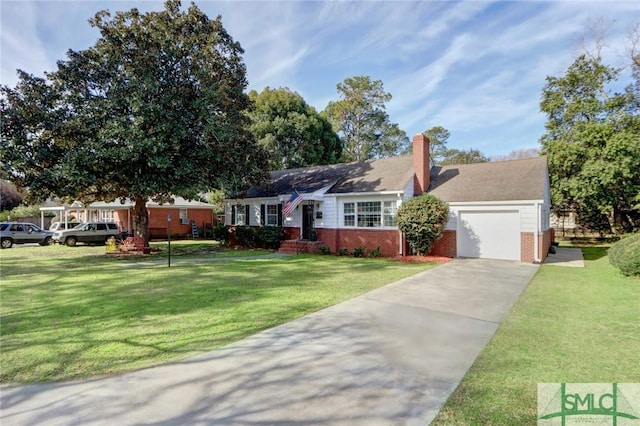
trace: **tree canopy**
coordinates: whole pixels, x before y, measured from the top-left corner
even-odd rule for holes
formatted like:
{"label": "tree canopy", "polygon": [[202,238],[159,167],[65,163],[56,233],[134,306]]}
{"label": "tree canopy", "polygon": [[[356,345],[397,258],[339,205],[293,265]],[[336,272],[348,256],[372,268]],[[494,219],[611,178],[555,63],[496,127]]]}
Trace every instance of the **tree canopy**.
{"label": "tree canopy", "polygon": [[299,94],[286,88],[272,89],[266,87],[261,93],[253,90],[248,94],[255,106],[247,113],[251,120],[250,129],[253,135],[260,145],[270,154],[269,161],[269,169],[275,170],[336,163],[340,159],[342,148],[340,139],[327,119],[319,114],[313,107],[307,104]]}
{"label": "tree canopy", "polygon": [[448,149],[447,145],[450,135],[450,131],[441,126],[435,126],[423,132],[423,133],[430,141],[429,148],[431,159],[434,164],[439,164],[446,157]]}
{"label": "tree canopy", "polygon": [[399,128],[397,124],[391,123],[386,110],[386,103],[391,100],[392,95],[384,90],[382,81],[378,80],[372,81],[369,76],[357,76],[344,79],[342,83],[337,83],[337,91],[342,99],[330,102],[325,109],[324,113],[332,124],[334,129],[343,140],[343,149],[342,156],[344,161],[362,161],[375,158],[394,156],[407,151],[409,144],[409,140],[404,131]]}
{"label": "tree canopy", "polygon": [[445,128],[441,126],[435,126],[423,132],[430,142],[429,146],[431,161],[436,165],[467,164],[485,162],[490,160],[477,149],[471,148],[467,150],[461,150],[452,148],[448,148],[447,144],[451,133]]}
{"label": "tree canopy", "polygon": [[467,164],[480,163],[489,161],[489,159],[477,149],[470,148],[469,150],[448,149],[439,164],[442,165]]}
{"label": "tree canopy", "polygon": [[546,133],[541,140],[544,154],[548,157],[554,207],[576,206],[582,223],[596,230],[621,232],[640,228],[640,212],[633,207],[640,191],[640,123],[637,93],[630,88],[623,93],[615,93],[612,89],[623,71],[604,64],[600,55],[581,54],[569,67],[563,77],[548,77],[542,94],[541,109],[547,116]]}
{"label": "tree canopy", "polygon": [[100,37],[92,47],[79,51],[68,50],[67,59],[59,61],[56,70],[41,78],[19,71],[20,80],[15,88],[2,87],[0,102],[3,118],[1,153],[4,167],[18,185],[27,188],[32,197],[42,199],[52,196],[77,198],[85,202],[97,200],[108,201],[129,198],[135,201],[134,226],[136,234],[148,241],[148,214],[145,204],[149,198],[168,201],[173,194],[190,198],[213,187],[233,192],[265,178],[266,156],[248,130],[248,119],[245,112],[252,104],[244,91],[247,85],[241,47],[225,30],[220,17],[212,21],[193,4],[185,11],[180,10],[180,0],[168,0],[163,11],[142,14],[136,9],[111,15],[108,11],[100,11],[88,22],[100,30]]}

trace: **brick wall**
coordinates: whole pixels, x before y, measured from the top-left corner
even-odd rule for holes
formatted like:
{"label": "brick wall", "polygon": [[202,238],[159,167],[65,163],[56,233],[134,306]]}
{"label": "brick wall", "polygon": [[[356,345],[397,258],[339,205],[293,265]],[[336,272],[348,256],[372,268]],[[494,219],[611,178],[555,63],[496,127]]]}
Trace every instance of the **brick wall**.
{"label": "brick wall", "polygon": [[359,229],[321,229],[316,229],[318,236],[318,240],[322,241],[324,245],[330,248],[333,253],[336,253],[338,249],[345,248],[352,252],[355,247],[362,246],[368,252],[379,246],[381,255],[385,257],[394,257],[399,254],[400,234],[398,230],[381,230]]}
{"label": "brick wall", "polygon": [[[534,233],[530,232],[523,232],[521,235],[521,261],[530,263],[535,261],[534,252]],[[538,249],[539,258],[541,262],[545,260],[548,254],[548,251],[552,241],[551,229],[538,234],[538,240],[539,244]]]}
{"label": "brick wall", "polygon": [[433,248],[429,254],[436,256],[441,256],[454,258],[457,257],[457,246],[456,231],[450,230],[445,230],[442,235],[440,239],[435,242]]}

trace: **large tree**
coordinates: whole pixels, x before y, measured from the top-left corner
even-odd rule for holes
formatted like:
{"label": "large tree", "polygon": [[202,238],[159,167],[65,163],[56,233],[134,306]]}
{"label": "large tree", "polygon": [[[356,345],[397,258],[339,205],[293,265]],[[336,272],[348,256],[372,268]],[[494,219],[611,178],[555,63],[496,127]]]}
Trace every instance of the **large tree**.
{"label": "large tree", "polygon": [[441,126],[435,126],[423,132],[424,135],[428,138],[430,143],[429,148],[431,160],[435,164],[440,164],[446,155],[448,150],[447,145],[450,134],[449,130]]}
{"label": "large tree", "polygon": [[640,123],[637,93],[630,89],[623,93],[616,93],[611,90],[623,71],[604,64],[598,51],[595,55],[581,54],[569,67],[565,75],[560,77],[548,77],[542,94],[541,109],[547,116],[546,133],[541,140],[544,154],[548,156],[553,204],[557,207],[572,205],[578,208],[581,220],[587,225],[601,230],[602,222],[615,232],[628,231],[640,227],[638,210],[634,209],[635,199],[640,192]]}
{"label": "large tree", "polygon": [[343,141],[343,161],[360,161],[397,155],[407,151],[409,144],[409,140],[404,132],[395,123],[391,123],[386,110],[386,103],[391,100],[392,95],[384,90],[383,83],[379,80],[372,81],[369,76],[357,76],[344,79],[342,83],[336,84],[341,100],[329,102],[324,112]]}
{"label": "large tree", "polygon": [[286,88],[272,89],[266,87],[261,93],[253,90],[248,94],[255,106],[248,114],[251,120],[250,129],[255,138],[265,149],[270,155],[270,169],[274,170],[335,163],[340,159],[342,148],[340,139],[326,118],[322,116],[297,93]]}
{"label": "large tree", "polygon": [[470,148],[466,150],[448,149],[439,164],[442,165],[468,164],[488,162],[489,160],[482,152],[477,149]]}
{"label": "large tree", "polygon": [[265,155],[250,134],[245,110],[252,104],[244,91],[247,85],[241,47],[224,29],[220,17],[212,21],[193,4],[183,12],[179,0],[168,0],[163,11],[142,14],[136,9],[111,15],[108,11],[100,11],[88,22],[100,31],[101,36],[91,48],[79,51],[68,51],[66,59],[59,61],[57,69],[40,79],[19,70],[20,81],[15,88],[2,87],[0,100],[3,119],[1,153],[4,166],[18,185],[28,188],[30,196],[41,199],[51,196],[76,198],[82,201],[131,199],[135,202],[134,227],[136,235],[148,242],[148,214],[145,203],[150,199],[170,201],[172,194],[190,198],[213,187],[233,192],[262,179],[266,168]]}

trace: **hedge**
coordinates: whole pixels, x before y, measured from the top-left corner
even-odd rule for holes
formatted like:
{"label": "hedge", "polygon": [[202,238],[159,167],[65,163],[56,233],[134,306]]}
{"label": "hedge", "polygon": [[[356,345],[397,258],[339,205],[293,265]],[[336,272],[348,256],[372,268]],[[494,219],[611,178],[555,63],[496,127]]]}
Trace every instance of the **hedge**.
{"label": "hedge", "polygon": [[637,233],[622,239],[612,245],[608,251],[610,263],[621,271],[624,275],[631,276],[640,276],[640,233]]}

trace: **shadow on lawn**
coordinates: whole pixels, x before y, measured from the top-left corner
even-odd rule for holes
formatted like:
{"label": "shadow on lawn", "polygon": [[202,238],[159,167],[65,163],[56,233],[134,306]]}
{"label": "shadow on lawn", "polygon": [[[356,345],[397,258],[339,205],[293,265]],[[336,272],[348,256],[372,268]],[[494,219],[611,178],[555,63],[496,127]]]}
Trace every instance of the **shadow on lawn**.
{"label": "shadow on lawn", "polygon": [[[0,381],[5,382],[30,380],[35,381],[69,379],[126,370],[148,364],[149,360],[164,361],[211,349],[317,310],[332,303],[333,294],[320,297],[311,291],[316,285],[329,286],[326,278],[359,269],[382,270],[389,266],[381,262],[303,257],[287,258],[277,262],[260,260],[182,264],[169,269],[161,265],[123,270],[119,261],[101,256],[81,256],[52,263],[49,259],[27,265],[10,265],[9,275],[15,278],[3,287],[2,342],[4,360]],[[37,356],[22,356],[25,347],[30,347]]]}
{"label": "shadow on lawn", "polygon": [[608,247],[580,247],[583,253],[584,259],[588,261],[592,261],[600,259],[608,255]]}

